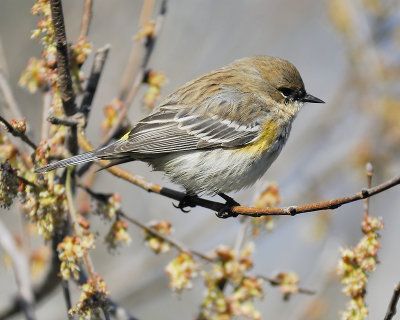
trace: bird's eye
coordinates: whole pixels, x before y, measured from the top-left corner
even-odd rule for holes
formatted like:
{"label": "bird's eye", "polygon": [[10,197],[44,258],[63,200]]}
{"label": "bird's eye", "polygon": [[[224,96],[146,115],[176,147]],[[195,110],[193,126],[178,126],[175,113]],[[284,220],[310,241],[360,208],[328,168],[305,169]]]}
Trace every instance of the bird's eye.
{"label": "bird's eye", "polygon": [[295,92],[292,88],[284,87],[280,87],[282,88],[278,88],[278,89],[282,94],[285,98],[287,98],[293,96],[294,96]]}

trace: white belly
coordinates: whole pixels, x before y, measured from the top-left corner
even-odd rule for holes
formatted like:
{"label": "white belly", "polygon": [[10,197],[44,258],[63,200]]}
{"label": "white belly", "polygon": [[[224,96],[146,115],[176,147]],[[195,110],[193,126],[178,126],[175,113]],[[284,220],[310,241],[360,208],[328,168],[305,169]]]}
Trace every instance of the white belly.
{"label": "white belly", "polygon": [[275,145],[257,156],[250,159],[246,152],[231,149],[197,150],[160,156],[157,160],[151,162],[155,170],[159,171],[163,171],[170,177],[173,182],[181,185],[185,188],[187,192],[194,194],[207,194],[226,193],[239,190],[252,185],[265,173],[280,152],[285,142],[287,137],[281,138]]}

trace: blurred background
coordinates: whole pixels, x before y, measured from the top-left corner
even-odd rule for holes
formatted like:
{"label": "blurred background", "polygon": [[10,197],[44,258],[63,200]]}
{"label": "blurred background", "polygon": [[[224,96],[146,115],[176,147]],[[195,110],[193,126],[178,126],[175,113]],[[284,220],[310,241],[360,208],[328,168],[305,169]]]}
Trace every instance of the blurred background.
{"label": "blurred background", "polygon": [[[398,1],[382,0],[328,0],[323,1],[301,0],[219,0],[187,1],[169,0],[165,19],[148,66],[164,74],[167,80],[160,94],[164,96],[194,77],[245,56],[270,55],[290,60],[300,71],[308,92],[326,101],[324,105],[305,105],[294,124],[290,138],[278,159],[255,186],[232,195],[241,205],[252,205],[269,181],[277,181],[284,206],[320,201],[355,193],[366,185],[365,165],[369,160],[374,166],[373,184],[378,184],[400,173],[400,118],[400,13]],[[274,218],[274,231],[262,230],[258,237],[249,237],[255,244],[253,273],[271,276],[281,271],[295,271],[300,279],[300,286],[317,291],[313,296],[298,294],[285,303],[279,290],[266,284],[264,300],[255,302],[264,319],[337,319],[347,300],[343,293],[335,270],[341,247],[354,246],[362,236],[360,225],[363,214],[363,203],[359,201],[333,211],[302,214],[295,217]],[[102,241],[110,225],[96,217],[91,217],[92,230],[98,230],[96,249],[91,253],[96,271],[104,278],[113,299],[141,319],[193,319],[198,313],[205,289],[202,277],[194,281],[194,288],[179,295],[170,291],[164,269],[167,263],[176,256],[176,251],[157,255],[144,245],[142,231],[131,224],[128,229],[133,241],[130,245],[121,247],[116,254],[109,254]],[[143,222],[168,219],[175,230],[171,236],[193,249],[207,254],[220,244],[233,246],[241,229],[240,219],[219,219],[207,209],[196,208],[186,215],[175,209],[169,199],[146,192],[105,172],[97,173],[93,189],[99,192],[116,192],[121,195],[123,211]],[[142,1],[114,1],[96,0],[88,38],[95,50],[109,43],[111,47],[95,98],[87,132],[88,139],[96,146],[101,140],[100,123],[104,120],[103,108],[117,97],[133,39],[138,30],[138,22]],[[40,136],[42,94],[32,95],[17,84],[30,56],[41,56],[41,44],[29,38],[39,19],[30,13],[32,1],[2,0],[0,4],[0,34],[10,83],[16,98],[30,125],[32,139],[38,143]],[[379,254],[380,263],[368,282],[366,299],[370,312],[370,319],[382,319],[396,284],[400,279],[400,257],[397,253],[400,239],[400,188],[394,188],[371,198],[370,213],[382,217],[385,224]],[[59,287],[37,306],[37,319],[66,319],[65,304]],[[75,0],[63,2],[68,39],[73,42],[78,37],[84,2]],[[12,269],[0,263],[0,310],[5,308],[17,291]],[[122,167],[152,181],[173,188],[179,188],[142,163],[129,163]],[[129,111],[129,120],[133,123],[150,112],[142,102],[146,88],[141,87]],[[17,233],[21,230],[18,204],[2,212],[1,219],[11,231]],[[93,58],[92,54],[82,68],[88,76]],[[74,302],[78,299],[76,287],[72,285]],[[156,13],[161,2],[156,0]],[[8,115],[2,106],[1,114]],[[20,314],[12,319],[23,319]]]}

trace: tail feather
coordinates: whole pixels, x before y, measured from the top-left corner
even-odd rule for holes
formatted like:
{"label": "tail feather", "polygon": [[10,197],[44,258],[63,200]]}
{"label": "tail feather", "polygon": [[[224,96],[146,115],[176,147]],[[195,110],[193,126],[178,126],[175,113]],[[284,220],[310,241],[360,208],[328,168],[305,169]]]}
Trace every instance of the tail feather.
{"label": "tail feather", "polygon": [[89,162],[96,160],[99,160],[99,157],[95,156],[93,151],[89,152],[78,155],[49,164],[45,166],[39,168],[34,171],[37,173],[45,173],[53,170],[59,168],[66,167],[78,164]]}

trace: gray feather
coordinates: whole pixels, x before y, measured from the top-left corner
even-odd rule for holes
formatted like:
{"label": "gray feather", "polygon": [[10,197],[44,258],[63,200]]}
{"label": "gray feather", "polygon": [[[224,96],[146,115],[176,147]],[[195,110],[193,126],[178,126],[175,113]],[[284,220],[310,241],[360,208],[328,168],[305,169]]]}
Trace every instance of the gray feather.
{"label": "gray feather", "polygon": [[100,159],[96,156],[95,156],[93,151],[91,152],[83,153],[83,154],[72,157],[55,162],[39,168],[34,171],[37,173],[45,173],[53,170],[59,168],[66,167],[74,165],[88,162]]}

